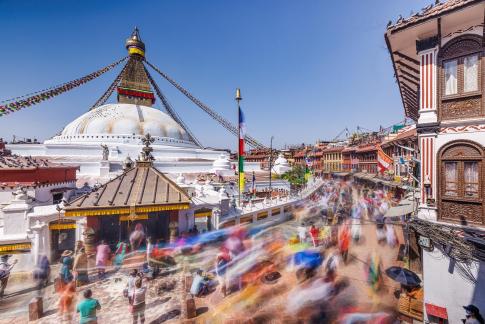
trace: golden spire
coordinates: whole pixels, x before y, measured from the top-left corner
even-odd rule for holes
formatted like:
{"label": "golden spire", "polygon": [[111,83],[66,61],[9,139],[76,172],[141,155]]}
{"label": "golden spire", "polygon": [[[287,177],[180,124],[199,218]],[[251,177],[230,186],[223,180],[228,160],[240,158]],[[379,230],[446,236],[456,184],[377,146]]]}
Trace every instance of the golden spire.
{"label": "golden spire", "polygon": [[125,44],[126,48],[127,49],[130,56],[137,55],[144,57],[145,55],[145,45],[141,39],[138,28],[136,26],[130,37],[126,40]]}

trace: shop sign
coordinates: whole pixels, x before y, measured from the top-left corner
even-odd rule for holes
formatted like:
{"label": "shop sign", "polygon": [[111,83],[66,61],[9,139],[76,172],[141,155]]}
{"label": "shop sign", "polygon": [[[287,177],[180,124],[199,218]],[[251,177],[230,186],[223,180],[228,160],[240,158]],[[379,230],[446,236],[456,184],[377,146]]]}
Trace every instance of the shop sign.
{"label": "shop sign", "polygon": [[420,235],[418,237],[418,244],[424,249],[428,251],[432,251],[434,248],[434,246],[430,238]]}

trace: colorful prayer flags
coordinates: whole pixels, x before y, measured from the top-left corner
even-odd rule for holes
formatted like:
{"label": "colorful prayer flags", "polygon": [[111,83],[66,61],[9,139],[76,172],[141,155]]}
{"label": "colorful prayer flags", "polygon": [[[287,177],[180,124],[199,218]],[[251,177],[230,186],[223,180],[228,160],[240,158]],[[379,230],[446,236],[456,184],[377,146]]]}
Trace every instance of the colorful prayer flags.
{"label": "colorful prayer flags", "polygon": [[239,171],[239,186],[240,192],[244,192],[245,187],[244,168],[244,164],[245,150],[244,150],[246,126],[245,123],[244,115],[241,108],[239,107],[238,106],[239,124],[239,146],[238,155],[239,159],[238,163]]}

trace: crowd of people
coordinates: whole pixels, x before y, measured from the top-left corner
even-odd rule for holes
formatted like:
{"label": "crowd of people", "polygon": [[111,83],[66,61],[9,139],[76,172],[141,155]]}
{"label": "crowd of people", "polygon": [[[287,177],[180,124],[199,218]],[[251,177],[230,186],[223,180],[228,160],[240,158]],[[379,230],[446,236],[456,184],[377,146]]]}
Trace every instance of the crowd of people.
{"label": "crowd of people", "polygon": [[[81,323],[97,324],[97,315],[102,306],[91,283],[110,279],[112,273],[120,274],[127,280],[123,293],[133,323],[145,323],[146,299],[149,281],[155,278],[162,267],[171,267],[175,265],[177,256],[196,256],[208,249],[214,258],[198,268],[188,268],[193,273],[189,291],[194,298],[204,297],[218,290],[223,299],[230,298],[230,302],[224,303],[212,310],[212,316],[224,316],[230,307],[233,312],[250,309],[268,301],[263,288],[259,289],[260,285],[273,284],[282,278],[291,283],[285,297],[285,306],[281,316],[319,322],[337,318],[342,323],[355,323],[361,320],[380,320],[384,323],[391,323],[396,317],[392,311],[357,312],[346,307],[335,306],[335,301],[348,284],[343,270],[353,262],[360,262],[372,302],[374,297],[379,295],[385,286],[382,251],[369,250],[367,257],[359,259],[352,250],[365,244],[375,237],[374,246],[387,245],[393,252],[402,243],[392,220],[384,217],[394,202],[391,194],[380,189],[371,189],[359,184],[333,180],[327,182],[294,212],[294,220],[286,226],[287,231],[268,225],[238,226],[207,233],[200,233],[195,226],[189,232],[179,236],[175,241],[164,245],[146,236],[141,223],[136,223],[128,241],[119,242],[113,250],[102,238],[91,256],[82,242],[77,242],[75,251],[66,250],[61,255],[54,287],[59,297],[58,306],[59,322],[72,323],[77,312]],[[34,274],[39,292],[45,288],[49,281],[51,266],[46,256],[40,256]],[[470,305],[466,307],[467,323],[483,323],[479,310]],[[422,287],[415,286],[402,289],[408,296],[422,294]],[[5,256],[0,263],[0,273],[9,271],[14,264],[8,263]],[[376,233],[369,235],[369,228]]]}

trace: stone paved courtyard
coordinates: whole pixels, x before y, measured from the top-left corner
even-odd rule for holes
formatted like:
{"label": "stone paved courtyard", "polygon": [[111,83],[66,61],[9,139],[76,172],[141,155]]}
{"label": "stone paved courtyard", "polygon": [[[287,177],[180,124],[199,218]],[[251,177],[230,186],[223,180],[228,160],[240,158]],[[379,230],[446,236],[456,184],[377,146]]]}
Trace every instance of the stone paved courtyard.
{"label": "stone paved courtyard", "polygon": [[[213,244],[192,255],[177,257],[178,264],[170,273],[149,282],[147,296],[146,323],[177,323],[181,322],[204,323],[243,323],[250,319],[254,322],[268,322],[270,318],[277,323],[281,322],[290,323],[297,322],[295,315],[286,311],[288,301],[295,292],[298,285],[294,271],[285,266],[279,268],[282,277],[272,284],[256,282],[224,298],[218,288],[206,296],[194,299],[198,316],[191,320],[183,320],[184,309],[182,305],[187,294],[184,285],[184,274],[199,268],[208,271],[212,271],[219,245]],[[386,277],[384,279],[384,289],[377,295],[370,292],[365,278],[364,269],[365,261],[370,252],[376,251],[380,254],[384,269],[392,265],[402,265],[396,261],[398,249],[385,246],[378,245],[374,225],[363,226],[363,241],[357,245],[351,245],[349,263],[340,265],[337,280],[341,288],[338,295],[331,301],[331,310],[330,315],[334,318],[343,310],[350,307],[367,312],[373,312],[395,308],[397,301],[393,295],[397,285]],[[108,278],[102,281],[96,281],[78,290],[78,301],[84,288],[92,288],[95,298],[99,299],[103,309],[99,312],[99,323],[132,323],[127,300],[122,293],[127,281],[126,270],[109,274]],[[35,295],[35,291],[9,296],[15,289],[19,289],[20,285],[14,283],[7,291],[7,298],[0,302],[0,309],[3,313],[0,323],[27,323],[27,304],[31,297]],[[34,323],[61,323],[57,314],[58,296],[51,285],[44,291],[44,317]],[[286,240],[296,233],[297,222],[289,221],[270,228],[265,235],[258,235],[253,239],[252,244],[269,237],[278,235]],[[163,282],[176,282],[174,290],[159,293],[156,288]],[[286,247],[282,251],[284,259],[294,252]],[[335,248],[329,248],[324,253],[328,255]],[[323,273],[321,267],[317,277]],[[73,322],[79,322],[76,315]],[[402,243],[402,234],[399,239]]]}

